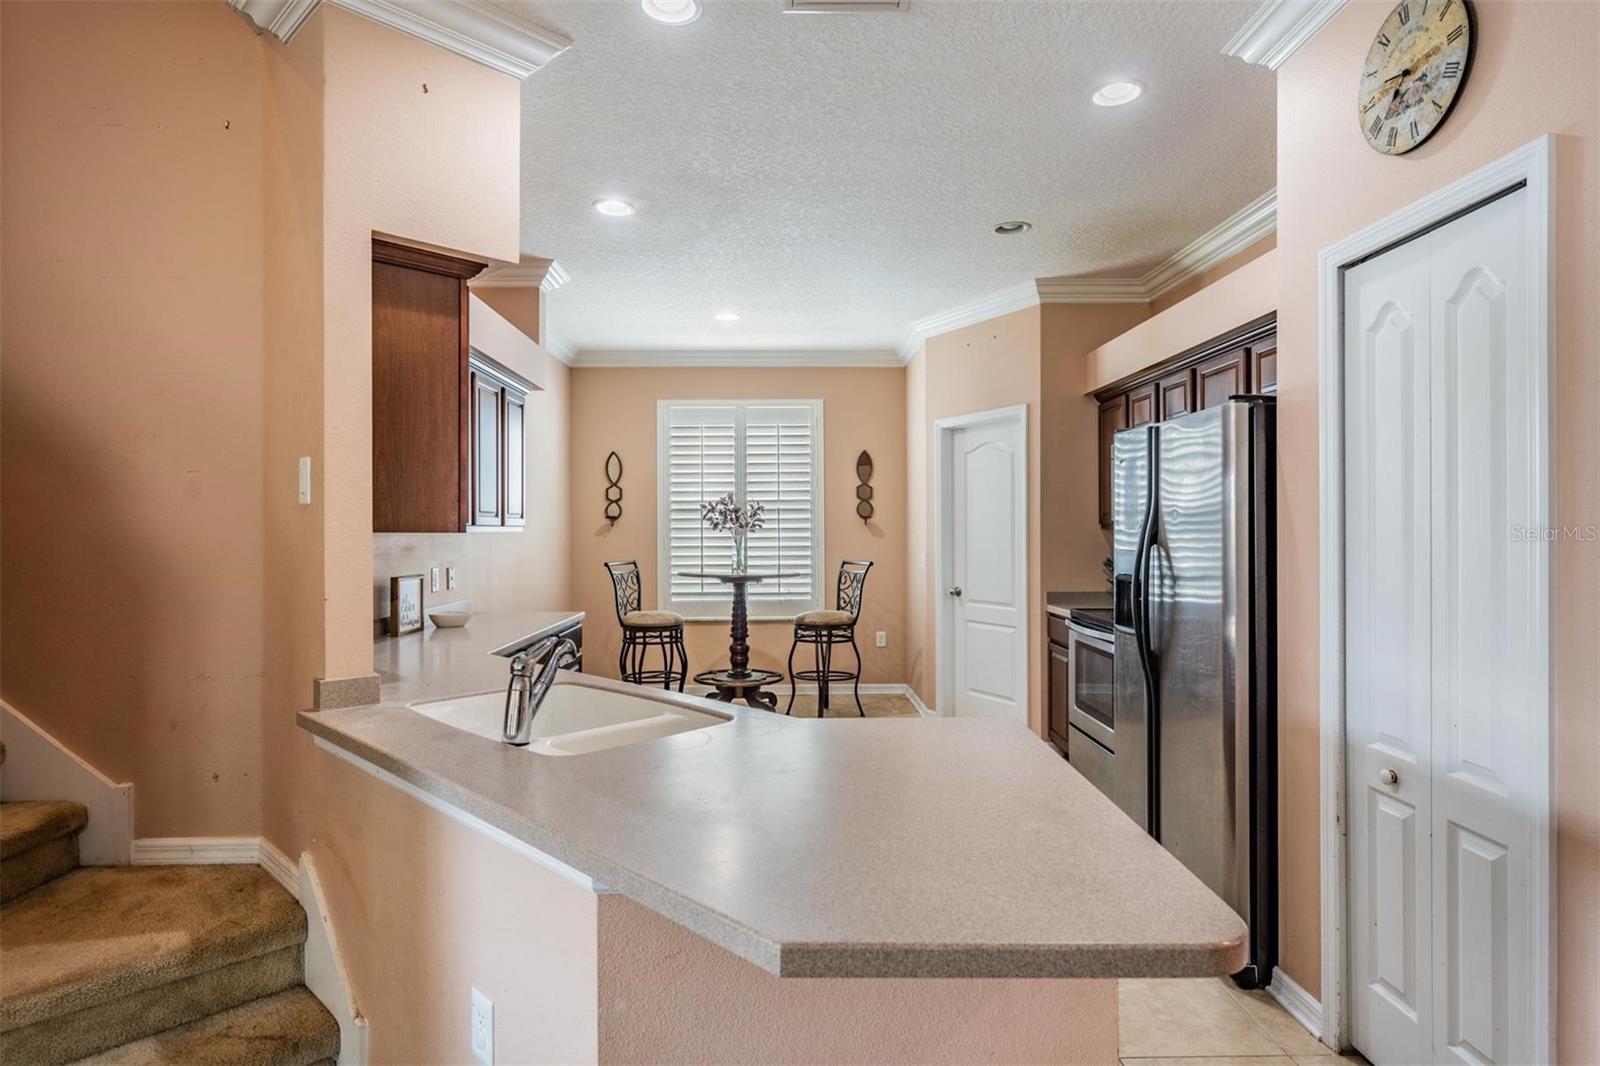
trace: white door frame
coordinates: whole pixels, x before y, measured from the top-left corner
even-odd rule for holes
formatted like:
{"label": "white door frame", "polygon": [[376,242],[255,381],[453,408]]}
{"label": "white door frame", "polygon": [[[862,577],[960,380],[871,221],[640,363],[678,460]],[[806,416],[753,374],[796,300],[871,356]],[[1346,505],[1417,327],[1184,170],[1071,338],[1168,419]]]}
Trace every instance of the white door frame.
{"label": "white door frame", "polygon": [[[1344,579],[1343,270],[1396,244],[1442,224],[1524,182],[1533,216],[1544,221],[1533,233],[1534,261],[1530,265],[1532,319],[1531,351],[1542,354],[1534,369],[1535,394],[1541,398],[1537,441],[1533,444],[1536,522],[1549,529],[1553,519],[1553,470],[1550,444],[1554,431],[1550,384],[1553,365],[1554,136],[1546,135],[1321,251],[1318,260],[1319,312],[1318,322],[1320,487],[1320,635],[1322,1040],[1337,1048],[1348,1047],[1347,856],[1345,774]],[[1551,813],[1554,790],[1550,684],[1553,631],[1549,542],[1539,541],[1537,564],[1542,608],[1534,641],[1547,647],[1544,670],[1545,713],[1533,715],[1534,749],[1546,752],[1546,789],[1537,796],[1531,860],[1532,895],[1548,904],[1534,915],[1531,949],[1534,953],[1533,1027],[1541,1063],[1552,1061],[1554,1038],[1555,905]]]}
{"label": "white door frame", "polygon": [[1013,424],[1019,433],[1022,491],[1016,494],[1015,535],[1016,583],[1022,594],[1022,642],[1017,691],[1022,693],[1026,716],[1024,724],[1032,728],[1029,677],[1033,635],[1028,556],[1029,485],[1027,405],[1022,404],[939,419],[934,422],[934,564],[936,695],[934,714],[953,716],[953,655],[950,643],[953,633],[948,576],[953,566],[950,556],[954,538],[947,479],[953,474],[952,444],[955,430],[984,425]]}

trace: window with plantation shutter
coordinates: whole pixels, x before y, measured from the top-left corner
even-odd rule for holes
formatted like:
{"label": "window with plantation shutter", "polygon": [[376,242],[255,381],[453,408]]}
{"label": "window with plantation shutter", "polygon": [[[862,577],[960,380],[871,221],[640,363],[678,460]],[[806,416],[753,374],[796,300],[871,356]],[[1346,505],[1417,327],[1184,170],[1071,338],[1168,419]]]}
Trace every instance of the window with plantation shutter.
{"label": "window with plantation shutter", "polygon": [[681,577],[683,571],[726,571],[732,560],[732,534],[712,532],[701,520],[700,504],[731,491],[741,503],[759,501],[765,506],[765,526],[748,537],[748,567],[753,573],[792,573],[797,576],[748,586],[749,611],[754,618],[786,617],[819,607],[822,598],[821,401],[678,402],[662,401],[659,408],[660,551],[662,606],[690,617],[726,617],[730,609],[730,588],[721,582]]}

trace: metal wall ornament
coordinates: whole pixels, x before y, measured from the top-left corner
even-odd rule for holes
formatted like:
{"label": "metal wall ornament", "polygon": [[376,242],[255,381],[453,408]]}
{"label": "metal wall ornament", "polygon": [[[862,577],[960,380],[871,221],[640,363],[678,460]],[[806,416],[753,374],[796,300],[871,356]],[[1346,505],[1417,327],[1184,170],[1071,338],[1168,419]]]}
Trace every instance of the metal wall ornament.
{"label": "metal wall ornament", "polygon": [[856,489],[857,503],[856,512],[866,525],[876,512],[872,502],[873,492],[870,482],[873,472],[873,462],[869,453],[863,449],[856,460],[856,471],[860,482]]}
{"label": "metal wall ornament", "polygon": [[623,473],[623,466],[619,454],[612,450],[605,461],[605,473],[608,483],[605,491],[606,503],[603,516],[613,527],[622,514],[621,500],[624,493],[619,483]]}

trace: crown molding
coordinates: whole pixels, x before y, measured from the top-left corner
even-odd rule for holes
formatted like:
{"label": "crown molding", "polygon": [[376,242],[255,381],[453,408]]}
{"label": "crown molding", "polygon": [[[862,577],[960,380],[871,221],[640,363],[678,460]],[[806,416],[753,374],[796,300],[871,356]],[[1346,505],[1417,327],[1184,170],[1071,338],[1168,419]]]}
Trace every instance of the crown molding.
{"label": "crown molding", "polygon": [[446,4],[434,0],[327,0],[327,2],[482,64],[521,81],[571,46],[572,41],[563,35],[516,18],[482,0],[452,0]]}
{"label": "crown molding", "polygon": [[1276,188],[1264,194],[1142,276],[1136,277],[1060,277],[1040,278],[1035,281],[1040,303],[1147,303],[1173,290],[1274,232],[1276,228]]}
{"label": "crown molding", "polygon": [[1039,304],[1039,297],[1035,285],[1031,281],[1008,288],[937,314],[913,321],[896,352],[900,366],[908,363],[929,337],[949,332],[956,329]]}
{"label": "crown molding", "polygon": [[848,368],[900,367],[905,362],[892,350],[840,350],[830,349],[777,351],[753,349],[689,351],[681,350],[602,350],[587,349],[576,352],[570,365],[580,368],[761,368],[827,367]]}
{"label": "crown molding", "polygon": [[553,260],[534,256],[523,256],[518,263],[491,267],[470,281],[471,288],[526,288],[537,287],[543,292],[552,292],[564,285],[570,279],[565,270]]}
{"label": "crown molding", "polygon": [[541,345],[545,351],[564,364],[569,367],[576,365],[577,354],[563,341],[552,335],[544,338]]}
{"label": "crown molding", "polygon": [[320,4],[322,0],[227,0],[228,5],[246,18],[259,33],[270,33],[286,43]]}
{"label": "crown molding", "polygon": [[1246,62],[1276,70],[1297,50],[1314,36],[1345,4],[1348,0],[1266,0],[1223,47],[1222,55],[1238,57]]}

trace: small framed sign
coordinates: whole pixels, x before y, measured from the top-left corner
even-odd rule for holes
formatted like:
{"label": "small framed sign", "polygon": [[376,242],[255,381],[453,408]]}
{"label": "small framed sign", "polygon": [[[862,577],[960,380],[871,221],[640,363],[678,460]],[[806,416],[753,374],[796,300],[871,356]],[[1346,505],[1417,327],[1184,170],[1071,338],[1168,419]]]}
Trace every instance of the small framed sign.
{"label": "small framed sign", "polygon": [[424,623],[424,578],[421,574],[391,577],[389,631],[391,636],[398,636],[422,630]]}

